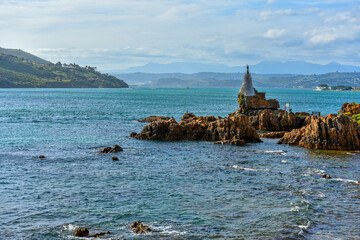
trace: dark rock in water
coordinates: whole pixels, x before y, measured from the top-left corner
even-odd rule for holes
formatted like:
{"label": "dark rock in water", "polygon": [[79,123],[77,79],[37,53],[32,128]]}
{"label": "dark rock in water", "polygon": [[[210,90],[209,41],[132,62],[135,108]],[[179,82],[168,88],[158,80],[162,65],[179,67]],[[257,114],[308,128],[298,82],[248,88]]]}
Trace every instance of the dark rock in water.
{"label": "dark rock in water", "polygon": [[331,179],[331,176],[327,174],[323,174],[322,177],[327,179]]}
{"label": "dark rock in water", "polygon": [[138,139],[149,140],[201,140],[208,141],[231,140],[236,139],[243,140],[246,142],[261,142],[261,141],[254,127],[251,126],[247,117],[243,115],[238,115],[225,118],[210,116],[200,116],[198,117],[191,113],[189,113],[184,115],[179,123],[173,118],[167,120],[152,122],[145,126],[142,131],[134,137]]}
{"label": "dark rock in water", "polygon": [[120,160],[116,157],[112,157],[112,161],[118,161]]}
{"label": "dark rock in water", "polygon": [[74,236],[79,237],[87,237],[89,234],[89,230],[86,228],[77,228],[79,227],[75,228],[74,232]]}
{"label": "dark rock in water", "polygon": [[218,141],[213,144],[229,145],[243,146],[247,143],[243,140],[237,139],[233,140],[228,140]]}
{"label": "dark rock in water", "polygon": [[47,158],[43,155],[40,155],[39,157],[40,159],[44,159]]}
{"label": "dark rock in water", "polygon": [[121,146],[115,145],[112,147],[106,147],[100,150],[99,153],[116,153],[124,150],[120,147]]}
{"label": "dark rock in water", "polygon": [[138,234],[144,234],[148,232],[149,232],[153,231],[148,226],[144,225],[139,221],[135,222],[134,222],[129,226],[132,228],[133,232],[137,233]]}
{"label": "dark rock in water", "polygon": [[109,231],[105,232],[96,233],[91,235],[86,236],[90,238],[93,237],[98,238],[96,237],[102,236],[107,234],[111,234],[111,232]]}
{"label": "dark rock in water", "polygon": [[307,125],[299,129],[295,129],[290,132],[285,134],[284,137],[279,140],[278,144],[286,144],[309,148],[329,150],[360,150],[360,129],[358,124],[349,117],[344,115],[332,116],[325,117],[312,116],[307,118]]}
{"label": "dark rock in water", "polygon": [[138,134],[136,132],[132,132],[130,135],[131,138],[133,138]]}
{"label": "dark rock in water", "polygon": [[286,132],[284,131],[281,131],[277,132],[273,132],[260,134],[261,137],[264,138],[282,138]]}
{"label": "dark rock in water", "polygon": [[145,118],[137,121],[142,122],[151,122],[165,120],[169,120],[170,118],[171,117],[157,116],[150,116]]}

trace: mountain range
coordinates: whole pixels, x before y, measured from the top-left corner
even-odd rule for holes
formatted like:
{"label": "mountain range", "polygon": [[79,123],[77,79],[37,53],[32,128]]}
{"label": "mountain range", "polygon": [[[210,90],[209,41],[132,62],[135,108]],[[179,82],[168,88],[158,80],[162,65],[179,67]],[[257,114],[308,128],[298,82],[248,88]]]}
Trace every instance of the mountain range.
{"label": "mountain range", "polygon": [[[360,72],[360,66],[345,65],[334,62],[324,65],[306,62],[304,61],[288,61],[284,62],[276,61],[263,61],[254,65],[250,65],[250,69],[252,73],[265,74],[302,74],[306,75],[313,74],[322,74],[332,72]],[[156,63],[149,63],[142,66],[132,67],[125,69],[116,71],[116,70],[110,71],[113,73],[134,73],[138,72],[147,73],[185,73],[189,74],[201,72],[214,72],[229,73],[244,72],[246,68],[245,66],[238,66],[232,67],[222,64],[215,64],[217,63],[210,64],[191,62],[175,62],[166,64]]]}

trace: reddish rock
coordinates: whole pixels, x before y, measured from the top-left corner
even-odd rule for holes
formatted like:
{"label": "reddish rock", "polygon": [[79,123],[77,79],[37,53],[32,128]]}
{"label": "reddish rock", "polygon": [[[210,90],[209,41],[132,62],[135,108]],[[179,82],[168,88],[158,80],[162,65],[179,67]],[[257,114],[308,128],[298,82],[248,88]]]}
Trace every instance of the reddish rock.
{"label": "reddish rock", "polygon": [[310,116],[310,113],[304,112],[296,112],[295,114],[296,116],[300,116],[305,117]]}
{"label": "reddish rock", "polygon": [[360,112],[360,104],[358,104],[354,102],[352,103],[344,103],[341,108],[340,111],[340,113],[350,113],[350,115],[352,115],[359,114]]}
{"label": "reddish rock", "polygon": [[342,115],[336,116],[324,117],[312,116],[307,119],[308,124],[302,128],[293,130],[290,132],[285,134],[279,141],[280,144],[286,144],[317,149],[340,150],[360,150],[360,129],[358,124],[349,117]]}
{"label": "reddish rock", "polygon": [[171,117],[157,116],[150,116],[145,118],[137,121],[142,122],[151,122],[165,120],[169,120],[170,118]]}
{"label": "reddish rock", "polygon": [[253,96],[245,96],[240,94],[238,97],[239,107],[240,112],[244,113],[247,111],[251,110],[268,109],[276,110],[280,107],[279,102],[275,99],[271,99],[267,100],[261,96],[257,95]]}
{"label": "reddish rock", "polygon": [[282,138],[286,132],[284,131],[281,131],[277,132],[273,132],[260,134],[260,137],[265,138]]}
{"label": "reddish rock", "polygon": [[251,126],[248,117],[241,115],[224,118],[211,116],[202,116],[198,117],[191,113],[184,115],[179,123],[173,118],[168,120],[158,121],[150,123],[143,128],[142,132],[138,133],[134,138],[146,140],[204,140],[208,141],[231,140],[240,139],[249,142],[259,142],[261,141],[254,127]]}

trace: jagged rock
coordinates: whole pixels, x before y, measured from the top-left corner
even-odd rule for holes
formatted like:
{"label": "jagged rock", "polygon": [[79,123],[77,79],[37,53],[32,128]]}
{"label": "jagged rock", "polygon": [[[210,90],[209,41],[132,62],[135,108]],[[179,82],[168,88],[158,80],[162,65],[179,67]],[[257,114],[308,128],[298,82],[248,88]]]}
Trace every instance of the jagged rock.
{"label": "jagged rock", "polygon": [[296,112],[295,114],[296,116],[300,116],[305,117],[310,116],[310,113],[304,112]]}
{"label": "jagged rock", "polygon": [[350,115],[352,115],[359,114],[360,112],[360,104],[358,104],[354,102],[352,103],[344,103],[341,108],[340,111],[340,113],[344,114],[345,113],[350,113]]}
{"label": "jagged rock", "polygon": [[173,118],[167,120],[152,122],[145,126],[142,131],[134,137],[138,139],[149,140],[204,140],[211,141],[240,139],[249,142],[259,142],[261,141],[254,127],[251,126],[247,117],[243,115],[232,116],[225,118],[210,116],[202,116],[196,117],[194,114],[190,113],[184,115],[179,123]]}
{"label": "jagged rock", "polygon": [[112,157],[112,161],[118,161],[120,160],[116,157]]}
{"label": "jagged rock", "polygon": [[115,145],[112,147],[107,147],[103,148],[98,152],[101,153],[116,153],[124,150],[122,149],[124,148],[119,147],[121,146]]}
{"label": "jagged rock", "polygon": [[130,135],[131,138],[133,138],[138,134],[136,132],[132,132]]}
{"label": "jagged rock", "polygon": [[260,134],[260,137],[265,138],[282,138],[286,132],[284,131],[281,131],[277,132],[273,132]]}
{"label": "jagged rock", "polygon": [[170,118],[171,117],[157,116],[150,116],[145,118],[144,118],[140,120],[137,121],[142,122],[151,122],[163,120],[169,120]]}
{"label": "jagged rock", "polygon": [[224,140],[215,142],[214,144],[229,145],[243,146],[247,143],[243,140],[237,139],[233,140]]}
{"label": "jagged rock", "polygon": [[134,222],[129,226],[132,228],[133,232],[137,233],[138,234],[142,234],[153,231],[148,226],[144,225],[139,221],[135,222]]}
{"label": "jagged rock", "polygon": [[43,155],[40,155],[39,157],[40,159],[44,159],[47,158]]}
{"label": "jagged rock", "polygon": [[89,235],[86,237],[93,238],[99,238],[97,237],[102,236],[107,234],[111,234],[111,232],[109,231],[105,232],[96,233],[91,235]]}
{"label": "jagged rock", "polygon": [[[258,130],[275,131],[290,131],[297,128],[304,126],[306,120],[302,117],[297,116],[284,110],[272,110],[267,109],[263,110],[249,110],[244,114],[249,117],[250,123],[253,127]],[[228,115],[232,116],[241,114],[241,110],[238,110],[235,112]]]}
{"label": "jagged rock", "polygon": [[360,130],[359,125],[348,116],[341,115],[337,116],[323,117],[314,116],[308,117],[307,120],[308,124],[300,129],[295,129],[290,132],[285,134],[284,137],[279,140],[278,144],[286,144],[317,149],[340,150],[360,150]]}
{"label": "jagged rock", "polygon": [[79,237],[87,237],[89,234],[89,230],[86,228],[77,228],[79,227],[75,228],[74,232],[74,236]]}
{"label": "jagged rock", "polygon": [[239,108],[240,112],[243,113],[250,110],[255,110],[268,109],[275,110],[279,108],[280,106],[279,102],[275,99],[270,99],[268,100],[258,95],[252,96],[247,96],[239,94],[238,96]]}

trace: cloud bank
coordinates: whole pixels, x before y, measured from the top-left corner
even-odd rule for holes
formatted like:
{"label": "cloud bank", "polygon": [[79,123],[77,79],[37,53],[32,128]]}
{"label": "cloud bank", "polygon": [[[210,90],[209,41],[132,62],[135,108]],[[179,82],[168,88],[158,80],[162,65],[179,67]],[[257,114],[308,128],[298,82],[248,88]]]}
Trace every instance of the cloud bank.
{"label": "cloud bank", "polygon": [[360,65],[360,5],[358,0],[333,1],[329,0],[308,1],[260,0],[249,1],[229,0],[224,1],[206,0],[172,0],[121,0],[13,0],[0,2],[0,46],[8,48],[21,48],[51,61],[76,62],[80,64],[97,66],[102,70],[114,70],[154,62],[163,63],[185,61],[211,63],[209,62],[223,63],[231,66],[257,63],[262,60],[302,60],[319,63],[337,62],[356,65]]}

